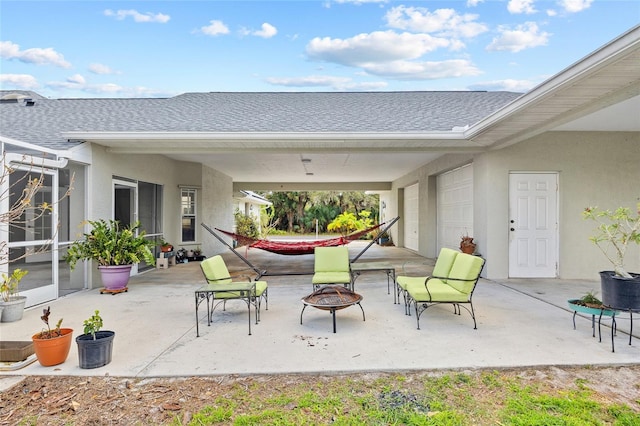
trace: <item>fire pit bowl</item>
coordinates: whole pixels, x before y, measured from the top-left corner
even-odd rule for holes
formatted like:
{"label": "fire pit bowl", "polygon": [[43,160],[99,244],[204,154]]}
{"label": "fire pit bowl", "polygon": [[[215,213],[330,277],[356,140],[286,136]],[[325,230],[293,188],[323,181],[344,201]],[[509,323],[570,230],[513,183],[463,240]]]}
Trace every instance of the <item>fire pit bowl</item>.
{"label": "fire pit bowl", "polygon": [[330,311],[333,317],[333,332],[336,333],[336,326],[335,311],[347,308],[356,304],[359,306],[363,314],[363,322],[365,319],[364,311],[360,303],[363,299],[362,295],[356,293],[344,287],[336,286],[325,286],[302,299],[303,305],[300,320],[302,325],[302,316],[307,306],[311,306],[318,309]]}

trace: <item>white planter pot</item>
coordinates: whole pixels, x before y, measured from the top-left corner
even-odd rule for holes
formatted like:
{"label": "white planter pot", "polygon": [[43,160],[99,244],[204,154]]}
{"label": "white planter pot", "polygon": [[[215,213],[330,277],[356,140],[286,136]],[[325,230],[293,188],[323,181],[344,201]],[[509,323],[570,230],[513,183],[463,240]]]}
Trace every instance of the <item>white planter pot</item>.
{"label": "white planter pot", "polygon": [[12,296],[8,302],[0,301],[0,304],[3,308],[1,314],[1,322],[14,322],[22,319],[23,314],[26,302],[26,296]]}

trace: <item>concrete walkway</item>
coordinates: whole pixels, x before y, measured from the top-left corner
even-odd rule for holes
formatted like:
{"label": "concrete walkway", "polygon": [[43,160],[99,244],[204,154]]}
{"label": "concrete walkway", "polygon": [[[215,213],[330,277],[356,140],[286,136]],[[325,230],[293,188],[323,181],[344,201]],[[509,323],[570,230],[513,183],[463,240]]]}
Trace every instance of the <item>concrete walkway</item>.
{"label": "concrete walkway", "polygon": [[[112,362],[105,367],[89,370],[79,368],[75,342],[66,362],[56,367],[42,367],[36,362],[18,370],[0,372],[0,388],[20,379],[24,375],[59,375],[151,377],[237,374],[303,373],[322,374],[337,372],[398,371],[434,369],[460,369],[555,365],[619,365],[639,363],[640,343],[636,335],[629,346],[629,315],[619,316],[614,354],[611,343],[611,318],[603,319],[602,342],[592,337],[591,318],[578,315],[576,331],[566,299],[580,297],[588,291],[599,290],[599,281],[531,280],[480,281],[473,299],[479,327],[474,331],[472,318],[463,310],[460,316],[454,314],[450,305],[430,307],[421,317],[421,330],[417,330],[415,315],[405,316],[403,305],[393,303],[393,295],[388,293],[385,272],[365,273],[356,280],[355,290],[362,295],[366,322],[357,306],[337,311],[337,334],[332,333],[331,315],[326,311],[307,308],[300,325],[301,299],[312,291],[310,275],[265,276],[269,286],[269,310],[263,310],[260,324],[252,324],[252,335],[248,335],[247,307],[240,301],[228,302],[226,311],[215,310],[212,325],[208,328],[204,304],[200,311],[200,337],[196,337],[195,299],[194,292],[204,282],[198,261],[146,273],[132,279],[127,293],[112,295],[93,290],[80,292],[50,303],[53,321],[64,317],[63,326],[74,328],[74,336],[82,334],[82,322],[98,308],[104,320],[104,329],[116,331]],[[433,260],[423,258],[408,250],[374,245],[359,262],[385,261],[394,264],[398,274],[427,274],[433,266]],[[249,260],[272,273],[280,271],[303,272],[313,270],[313,256],[281,256],[250,249]],[[0,324],[1,340],[27,340],[42,328],[41,306],[26,310],[20,322]],[[224,254],[232,273],[252,273],[250,269],[230,251]],[[353,258],[364,246],[363,242],[348,245]]]}

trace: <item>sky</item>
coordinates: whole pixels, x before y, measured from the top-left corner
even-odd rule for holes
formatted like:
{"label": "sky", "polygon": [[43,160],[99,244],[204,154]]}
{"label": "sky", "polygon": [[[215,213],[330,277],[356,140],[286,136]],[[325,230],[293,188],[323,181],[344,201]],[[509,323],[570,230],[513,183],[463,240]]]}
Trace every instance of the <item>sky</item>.
{"label": "sky", "polygon": [[188,92],[304,92],[480,90],[526,92],[640,23],[640,0],[497,0],[401,1],[384,0],[216,1],[58,1],[0,0],[0,88],[4,90],[31,90],[49,98],[168,97]]}

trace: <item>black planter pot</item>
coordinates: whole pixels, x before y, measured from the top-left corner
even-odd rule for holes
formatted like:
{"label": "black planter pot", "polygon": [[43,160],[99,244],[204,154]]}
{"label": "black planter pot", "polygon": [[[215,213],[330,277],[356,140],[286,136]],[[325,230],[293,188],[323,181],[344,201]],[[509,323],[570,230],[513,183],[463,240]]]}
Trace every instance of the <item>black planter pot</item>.
{"label": "black planter pot", "polygon": [[605,305],[618,310],[627,310],[640,311],[640,274],[636,274],[632,273],[633,278],[625,278],[616,276],[613,271],[600,271],[601,281],[601,286],[602,300]]}
{"label": "black planter pot", "polygon": [[79,364],[80,368],[89,369],[101,367],[110,363],[112,359],[112,355],[113,341],[116,333],[112,331],[97,331],[95,341],[91,334],[83,334],[77,337],[76,341],[78,348]]}

